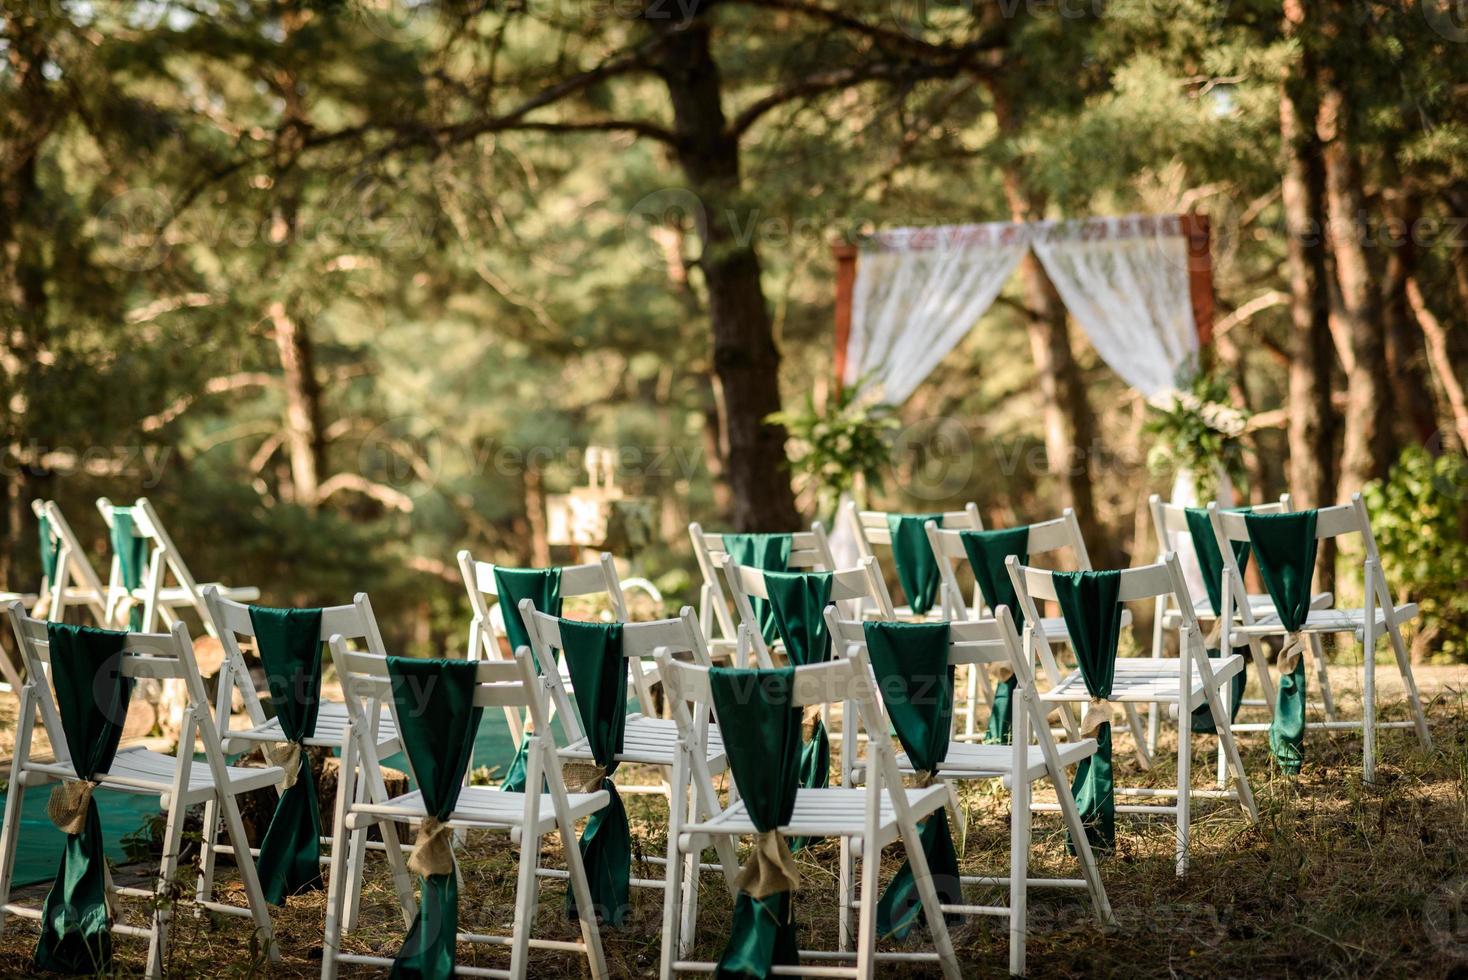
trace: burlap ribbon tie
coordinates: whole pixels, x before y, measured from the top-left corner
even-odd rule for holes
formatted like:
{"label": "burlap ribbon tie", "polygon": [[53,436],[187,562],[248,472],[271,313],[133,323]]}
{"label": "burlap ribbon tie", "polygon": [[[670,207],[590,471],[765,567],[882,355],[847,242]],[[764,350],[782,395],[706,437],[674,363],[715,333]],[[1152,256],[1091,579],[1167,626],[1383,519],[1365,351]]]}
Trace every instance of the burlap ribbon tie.
{"label": "burlap ribbon tie", "polygon": [[762,899],[773,894],[797,890],[799,886],[799,871],[786,841],[776,830],[757,833],[754,849],[749,858],[741,867],[735,881],[736,887],[756,899]]}
{"label": "burlap ribbon tie", "polygon": [[1092,698],[1087,703],[1082,719],[1080,733],[1082,737],[1093,737],[1102,724],[1110,723],[1113,717],[1112,702],[1105,698]]}
{"label": "burlap ribbon tie", "polygon": [[1218,649],[1221,639],[1224,624],[1221,618],[1217,620],[1205,639],[1204,643],[1205,649]]}
{"label": "burlap ribbon tie", "polygon": [[563,765],[563,778],[569,790],[575,793],[593,793],[601,790],[610,773],[608,769],[594,763],[580,762],[568,762]]}
{"label": "burlap ribbon tie", "polygon": [[1284,645],[1280,652],[1277,661],[1278,670],[1282,673],[1292,673],[1301,660],[1305,645],[1305,636],[1299,632],[1287,634]]}
{"label": "burlap ribbon tie", "polygon": [[928,788],[938,782],[938,775],[936,771],[932,770],[917,770],[914,775],[917,788],[922,789]]}
{"label": "burlap ribbon tie", "polygon": [[298,780],[303,746],[298,742],[266,742],[261,745],[262,754],[270,765],[281,767],[284,772],[282,791],[290,789]]}
{"label": "burlap ribbon tie", "polygon": [[1001,663],[991,663],[988,668],[989,675],[996,684],[1002,684],[1007,682],[1014,676],[1014,672],[1012,668],[1009,664]]}
{"label": "burlap ribbon tie", "polygon": [[810,705],[805,711],[803,720],[804,732],[804,737],[807,742],[814,737],[817,725],[823,722],[819,705]]}
{"label": "burlap ribbon tie", "polygon": [[425,816],[420,824],[408,862],[409,869],[422,877],[451,874],[454,869],[452,850],[452,829],[432,816]]}
{"label": "burlap ribbon tie", "polygon": [[85,826],[87,810],[94,791],[99,784],[95,781],[85,780],[59,782],[53,785],[47,807],[48,816],[59,829],[69,835],[76,835],[82,832]]}

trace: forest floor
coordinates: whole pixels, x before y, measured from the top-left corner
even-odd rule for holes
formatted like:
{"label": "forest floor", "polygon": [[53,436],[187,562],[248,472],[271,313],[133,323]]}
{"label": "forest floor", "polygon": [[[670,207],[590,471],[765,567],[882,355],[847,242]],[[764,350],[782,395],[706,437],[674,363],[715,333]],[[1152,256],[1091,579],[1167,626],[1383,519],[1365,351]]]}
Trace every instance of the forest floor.
{"label": "forest floor", "polygon": [[[1195,804],[1191,869],[1184,879],[1174,875],[1172,824],[1160,818],[1119,817],[1117,851],[1102,862],[1102,875],[1119,924],[1103,930],[1080,892],[1031,890],[1028,959],[1030,976],[1323,976],[1468,977],[1468,667],[1418,668],[1437,751],[1424,754],[1409,730],[1382,732],[1377,785],[1362,784],[1359,734],[1317,731],[1308,734],[1306,767],[1299,778],[1285,778],[1271,765],[1262,733],[1240,736],[1262,820],[1252,826],[1233,804]],[[265,965],[245,919],[193,915],[186,902],[179,907],[168,970],[169,976],[319,976],[324,892],[294,897],[274,915],[283,961]],[[514,912],[515,854],[505,837],[475,832],[462,851],[461,930],[508,933]],[[960,792],[969,823],[961,861],[966,874],[1007,874],[1007,796],[998,785],[969,785]],[[661,928],[661,895],[656,890],[633,889],[633,909],[624,927],[602,932],[612,977],[656,976]],[[825,840],[797,854],[803,880],[796,911],[803,946],[828,945],[835,940],[837,844]],[[404,934],[383,862],[369,859],[361,927],[344,941],[348,951],[392,955]],[[1007,936],[1003,919],[967,919],[952,928],[965,976],[1003,976],[1007,971]],[[667,813],[659,797],[625,796],[634,832],[634,875],[658,876],[640,857],[663,853]],[[732,901],[715,875],[704,876],[696,955],[716,959],[727,935]],[[1031,875],[1070,876],[1075,872],[1056,818],[1037,814]],[[1175,780],[1175,741],[1164,728],[1163,748],[1152,771],[1139,771],[1125,736],[1117,738],[1118,785],[1164,786]],[[28,973],[36,926],[11,917],[0,941],[0,976]],[[563,914],[563,883],[550,880],[540,891],[537,935],[574,940],[579,933]],[[586,976],[585,961],[568,954],[532,952],[532,977]],[[1359,710],[1359,670],[1336,666],[1331,673],[1344,711]],[[1379,669],[1386,718],[1405,719],[1406,711],[1395,669]],[[119,937],[115,966],[125,976],[142,972],[146,944]],[[460,963],[504,967],[509,957],[502,948],[460,945]],[[1212,737],[1196,738],[1195,785],[1203,786],[1213,771]],[[880,976],[938,976],[937,968],[881,966]],[[970,888],[966,900],[993,905],[1006,899],[1001,890]],[[558,837],[544,844],[544,864],[563,868]],[[227,900],[240,899],[232,870],[220,872]],[[884,855],[884,878],[900,863],[895,845]],[[138,921],[141,903],[127,901],[123,921]],[[617,781],[628,785],[650,774],[624,769]],[[905,945],[884,948],[923,948],[921,929]],[[45,890],[33,887],[21,898],[37,904]],[[342,976],[373,975],[344,965]]]}

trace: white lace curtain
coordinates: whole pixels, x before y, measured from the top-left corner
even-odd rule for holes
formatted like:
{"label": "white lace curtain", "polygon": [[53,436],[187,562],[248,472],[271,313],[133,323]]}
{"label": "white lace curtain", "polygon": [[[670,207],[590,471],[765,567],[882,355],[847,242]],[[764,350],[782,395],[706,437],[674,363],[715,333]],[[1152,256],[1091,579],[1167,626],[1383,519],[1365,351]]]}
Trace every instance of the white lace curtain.
{"label": "white lace curtain", "polygon": [[1195,359],[1198,343],[1191,306],[1187,242],[1176,216],[1134,216],[1042,224],[1035,228],[1031,244],[1064,303],[1105,362],[1132,387],[1150,399],[1173,389],[1180,370]]}
{"label": "white lace curtain", "polygon": [[881,233],[863,242],[853,288],[851,329],[843,384],[871,392],[880,402],[902,404],[947,354],[963,339],[993,302],[1028,247],[1028,233],[1024,225],[993,223],[976,225],[902,229]]}
{"label": "white lace curtain", "polygon": [[1197,341],[1190,300],[1187,241],[1176,216],[1134,216],[1070,222],[1004,223],[899,229],[879,233],[862,242],[853,290],[851,330],[843,381],[891,405],[901,405],[990,308],[1027,248],[1033,247],[1065,304],[1106,363],[1130,385],[1151,399],[1173,388],[1180,369],[1196,357]]}

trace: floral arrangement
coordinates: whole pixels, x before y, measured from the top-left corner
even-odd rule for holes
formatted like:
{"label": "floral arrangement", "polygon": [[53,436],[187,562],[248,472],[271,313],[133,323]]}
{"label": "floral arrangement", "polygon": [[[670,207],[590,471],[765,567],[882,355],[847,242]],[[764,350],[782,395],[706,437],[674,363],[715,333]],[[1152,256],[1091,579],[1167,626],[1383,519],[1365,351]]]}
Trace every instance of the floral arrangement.
{"label": "floral arrangement", "polygon": [[1226,381],[1218,375],[1199,372],[1182,381],[1178,388],[1153,404],[1153,412],[1143,429],[1154,441],[1147,458],[1149,468],[1156,472],[1187,470],[1192,474],[1199,500],[1211,500],[1217,495],[1221,474],[1237,480],[1243,474],[1243,446],[1241,438],[1248,428],[1249,414],[1231,405]]}
{"label": "floral arrangement", "polygon": [[819,513],[832,514],[841,495],[851,490],[860,475],[869,489],[879,487],[890,464],[891,450],[888,434],[900,425],[890,406],[868,403],[856,397],[860,384],[848,386],[831,397],[823,409],[818,409],[808,394],[802,409],[773,413],[768,420],[785,426],[792,440],[790,466],[802,492],[810,490],[817,494]]}

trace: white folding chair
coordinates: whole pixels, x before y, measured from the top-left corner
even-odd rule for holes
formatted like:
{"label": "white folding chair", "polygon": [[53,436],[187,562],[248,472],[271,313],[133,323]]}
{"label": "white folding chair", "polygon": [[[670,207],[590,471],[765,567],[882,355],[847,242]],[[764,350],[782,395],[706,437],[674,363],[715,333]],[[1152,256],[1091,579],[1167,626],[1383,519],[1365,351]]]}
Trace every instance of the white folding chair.
{"label": "white folding chair", "polygon": [[[202,589],[209,621],[225,653],[216,684],[215,719],[226,754],[237,754],[267,745],[282,745],[288,742],[277,716],[267,717],[249,667],[239,646],[239,637],[256,637],[249,606],[223,597],[213,584]],[[357,593],[352,604],[322,608],[320,639],[324,645],[333,634],[364,645],[367,651],[385,655],[385,646],[366,593]],[[344,701],[320,700],[314,734],[303,742],[309,748],[342,749],[348,714]],[[364,851],[370,847],[364,834],[356,834],[351,841],[352,891],[343,926],[348,932],[354,928],[360,899]],[[371,736],[379,762],[399,751],[401,746],[391,714],[378,704]],[[230,844],[218,844],[205,849],[198,886],[200,900],[212,899],[215,853],[234,853]],[[233,696],[237,690],[243,703],[249,727],[233,729]],[[206,841],[218,840],[218,815],[211,803],[205,813]],[[395,825],[385,824],[383,848],[399,846]],[[335,848],[334,839],[323,838],[322,843]],[[336,791],[340,792],[345,781],[339,778]],[[249,853],[258,857],[258,848]]]}
{"label": "white folding chair", "polygon": [[[651,685],[659,679],[653,659],[655,652],[689,656],[694,664],[711,665],[706,643],[692,607],[684,606],[677,619],[628,623],[623,626],[623,654],[630,668],[631,691],[639,700],[638,708],[626,717],[622,752],[616,756],[617,762],[656,767],[670,771],[674,764],[679,734],[675,721],[647,715],[652,705]],[[521,611],[531,634],[534,652],[549,689],[551,703],[565,733],[566,745],[558,751],[563,760],[584,763],[595,761],[573,702],[574,688],[558,667],[552,650],[561,649],[560,618],[534,610],[529,600],[522,600]],[[692,798],[675,797],[671,781],[650,785],[616,781],[620,793],[654,793],[665,797],[671,809],[688,808],[690,819],[700,819],[718,811],[719,803],[713,777],[728,769],[718,726],[712,725],[700,730],[706,737],[703,753],[692,760]],[[731,885],[738,865],[733,846],[726,838],[715,840],[719,864],[698,863],[699,871],[720,870]],[[685,890],[684,928],[691,930],[697,921],[697,888]],[[632,886],[664,888],[666,879],[631,878]],[[542,877],[565,877],[565,872],[541,868]],[[689,855],[687,874],[691,876],[697,855]],[[649,857],[649,863],[663,864],[663,857]]]}
{"label": "white folding chair", "polygon": [[[186,626],[176,622],[168,634],[129,633],[123,645],[122,672],[132,678],[178,679],[189,696],[177,749],[170,755],[137,746],[119,749],[108,771],[96,781],[101,789],[158,797],[167,815],[157,881],[152,889],[112,886],[109,879],[109,895],[142,898],[149,902],[149,925],[142,927],[113,922],[113,933],[149,938],[147,975],[161,978],[167,950],[185,815],[192,804],[212,804],[221,810],[230,840],[243,853],[248,845],[236,798],[239,794],[275,785],[283,776],[279,767],[245,768],[227,766]],[[17,601],[8,609],[15,636],[26,662],[29,680],[22,689],[15,753],[11,763],[0,850],[0,926],[6,913],[39,921],[41,911],[9,901],[25,791],[56,782],[73,782],[78,779],[52,692],[48,623],[27,616]],[[279,960],[271,920],[252,861],[241,861],[238,868],[249,908],[214,902],[200,903],[210,911],[250,918],[272,961]],[[31,735],[38,712],[56,760],[47,763],[30,757]],[[202,763],[195,760],[196,744],[203,749]]]}
{"label": "white folding chair", "polygon": [[[889,518],[893,512],[858,510],[854,501],[848,501],[843,510],[843,515],[854,536],[860,558],[876,557],[875,547],[882,547],[890,551],[892,542]],[[968,502],[964,510],[943,512],[935,522],[941,529],[956,530],[983,530],[983,522],[976,503]],[[894,609],[896,617],[903,620],[914,618],[910,605],[896,605]],[[936,620],[946,618],[941,602],[928,611],[926,618]],[[976,592],[975,605],[979,602]],[[945,578],[943,586],[948,585]]]}
{"label": "white folding chair", "polygon": [[[467,549],[458,552],[457,558],[472,610],[467,659],[504,659],[504,654],[497,637],[504,635],[504,618],[510,611],[500,603],[494,563],[476,561]],[[560,592],[562,599],[606,597],[615,619],[623,623],[629,618],[625,598],[613,557],[604,551],[595,563],[561,566]],[[507,707],[505,716],[514,744],[519,745],[525,728],[525,720],[521,712]],[[487,600],[492,598],[497,601],[492,608]]]}
{"label": "white folding chair", "polygon": [[[202,592],[204,586],[213,585],[223,597],[240,602],[249,602],[260,598],[259,588],[251,586],[231,586],[216,582],[198,583],[149,501],[140,497],[131,507],[134,536],[149,540],[149,556],[142,586],[130,591],[122,581],[119,557],[115,553],[111,559],[105,611],[109,623],[118,623],[134,602],[143,605],[143,630],[151,629],[160,620],[168,627],[179,621],[182,610],[192,609],[212,636],[214,627],[208,615]],[[97,506],[110,531],[113,526],[113,511],[118,508],[106,496],[98,499]],[[171,572],[175,585],[166,584]]]}
{"label": "white folding chair", "polygon": [[[1164,502],[1154,493],[1149,499],[1149,507],[1158,541],[1158,561],[1167,553],[1180,553],[1180,547],[1193,545],[1186,507]],[[1167,634],[1177,632],[1182,622],[1177,607],[1166,599],[1159,596],[1154,613],[1152,646],[1155,657],[1163,654]],[[1240,705],[1251,707],[1264,706],[1272,716],[1274,709],[1274,686],[1261,650],[1256,643],[1251,648],[1251,655],[1263,694],[1262,698],[1245,698]],[[1318,669],[1322,706],[1328,720],[1335,719],[1334,701],[1318,635],[1310,639]],[[1206,645],[1214,647],[1217,639],[1217,617],[1206,592],[1199,594],[1195,588],[1190,590],[1196,617],[1201,625],[1210,625],[1210,638]],[[1291,512],[1292,508],[1289,494],[1282,494],[1277,502],[1249,507],[1249,512],[1259,514]],[[1273,611],[1272,600],[1266,593],[1247,594],[1247,600],[1255,616]],[[1154,712],[1149,719],[1148,739],[1149,751],[1155,749],[1160,719]],[[1312,607],[1328,608],[1334,600],[1330,592],[1312,595]],[[1267,729],[1268,723],[1234,722],[1234,731],[1257,731]]]}
{"label": "white folding chair", "polygon": [[[866,732],[866,785],[862,788],[797,789],[792,819],[777,831],[783,837],[838,837],[846,839],[860,862],[860,901],[845,894],[843,903],[857,907],[859,918],[857,950],[799,950],[799,968],[774,967],[775,975],[875,977],[877,962],[938,962],[945,978],[957,980],[961,973],[917,831],[917,821],[944,808],[948,792],[942,785],[905,789],[888,736],[888,722],[877,700],[865,650],[858,650],[850,657],[793,669],[792,707],[843,705],[854,724]],[[758,833],[741,799],[705,819],[687,820],[674,809],[668,836],[668,886],[665,893],[660,976],[665,980],[680,972],[709,972],[715,964],[685,960],[678,911],[682,889],[690,886],[683,873],[683,854],[698,853],[711,839],[749,837]],[[934,948],[932,952],[881,952],[877,950],[876,919],[882,848],[900,840],[913,870]],[[713,704],[708,668],[659,656],[658,665],[681,735],[674,768],[674,793],[687,792],[690,768],[704,742],[696,718],[707,718]]]}
{"label": "white folding chair", "polygon": [[[1175,555],[1168,554],[1163,562],[1121,571],[1119,603],[1137,602],[1170,595],[1183,616],[1182,639],[1178,658],[1118,657],[1109,702],[1126,705],[1177,705],[1178,744],[1176,788],[1116,787],[1117,798],[1174,798],[1174,804],[1116,804],[1116,813],[1170,814],[1176,818],[1176,873],[1183,876],[1188,865],[1192,797],[1237,800],[1252,821],[1257,822],[1258,812],[1229,722],[1229,706],[1225,686],[1243,667],[1242,657],[1231,653],[1212,660],[1207,656],[1192,604],[1178,601],[1188,591]],[[1079,669],[1063,676],[1055,660],[1035,601],[1058,601],[1053,571],[1022,566],[1011,556],[1007,566],[1050,687],[1039,695],[1043,705],[1060,705],[1068,729],[1079,731],[1070,709],[1091,700]],[[1192,744],[1191,714],[1205,703],[1211,710],[1225,763],[1219,766],[1222,777],[1226,766],[1234,775],[1233,785],[1212,790],[1194,789],[1191,778]],[[1133,738],[1146,737],[1133,728]]]}
{"label": "white folding chair", "polygon": [[[992,616],[992,611],[986,609],[979,588],[975,587],[973,609],[965,604],[956,573],[957,566],[968,564],[969,559],[959,530],[934,527],[929,530],[929,540],[943,579],[944,617],[953,620],[974,619]],[[1028,555],[1032,561],[1035,556],[1069,552],[1075,570],[1091,570],[1091,563],[1078,521],[1072,509],[1066,507],[1059,518],[1028,525]],[[992,686],[987,676],[977,671],[970,671],[963,737],[971,740],[982,736],[977,724],[977,707],[979,694],[992,706],[993,700]],[[1146,768],[1151,762],[1143,732],[1143,725],[1134,705],[1126,708],[1128,723],[1136,737],[1135,750],[1139,764]],[[1062,646],[1069,643],[1069,634],[1062,616],[1041,619],[1044,635],[1050,643]],[[1123,627],[1131,624],[1130,610],[1124,610]],[[1026,644],[1031,634],[1031,621],[1027,619],[1025,625]],[[1078,728],[1067,730],[1072,741],[1079,737]]]}
{"label": "white folding chair", "polygon": [[33,511],[38,519],[45,518],[57,553],[54,572],[51,578],[43,583],[40,599],[32,609],[32,614],[49,621],[62,622],[68,607],[78,603],[85,605],[95,618],[97,625],[106,627],[105,590],[98,575],[58,505],[52,500],[37,500],[32,503]]}
{"label": "white folding chair", "polygon": [[[896,618],[894,606],[874,557],[866,557],[854,568],[834,570],[830,598],[844,613],[857,614],[870,601],[875,609],[875,618],[888,621]],[[750,598],[770,600],[763,570],[739,565],[727,560],[723,563],[726,579],[739,619],[759,667],[773,667],[772,647],[765,642]]]}
{"label": "white folding chair", "polygon": [[[457,941],[511,947],[510,971],[458,966],[457,974],[525,978],[530,949],[574,950],[586,954],[592,976],[600,980],[608,975],[584,866],[575,837],[575,823],[608,806],[609,792],[567,793],[551,732],[545,686],[533,669],[531,652],[522,646],[511,659],[483,659],[477,663],[474,705],[483,708],[499,707],[527,713],[534,723],[527,758],[527,787],[546,787],[544,792],[517,793],[484,786],[464,786],[446,824],[457,832],[473,829],[507,833],[519,852],[513,931],[509,936],[459,931]],[[387,793],[370,735],[372,706],[386,701],[401,728],[391,689],[386,657],[351,651],[340,637],[332,637],[329,648],[344,690],[350,718],[343,749],[342,778],[367,783],[360,803],[354,790],[338,793],[333,837],[399,821],[418,826],[428,814],[418,789],[392,798]],[[532,932],[538,907],[538,872],[543,836],[559,832],[571,887],[576,899],[582,935],[580,943],[534,938]],[[329,881],[322,972],[324,980],[335,977],[340,963],[388,966],[391,957],[345,953],[341,944],[341,924],[347,850],[334,848]],[[413,919],[412,889],[407,863],[400,849],[386,850],[406,927]],[[418,783],[410,759],[407,763],[415,787]]]}
{"label": "white folding chair", "polygon": [[[1317,638],[1322,634],[1353,633],[1363,650],[1363,715],[1360,721],[1338,719],[1306,723],[1307,728],[1363,729],[1363,779],[1373,782],[1376,763],[1376,731],[1381,728],[1414,728],[1423,749],[1431,751],[1432,740],[1399,625],[1418,616],[1419,608],[1415,601],[1396,605],[1384,576],[1368,513],[1360,494],[1354,494],[1351,503],[1319,508],[1316,512],[1316,538],[1320,540],[1359,534],[1365,545],[1363,577],[1365,593],[1362,608],[1317,608],[1313,605],[1300,632],[1311,641],[1308,646],[1322,676],[1325,670]],[[1245,515],[1209,506],[1210,516],[1224,560],[1224,575],[1221,641],[1223,650],[1243,641],[1250,645],[1256,664],[1263,660],[1259,647],[1262,637],[1286,635],[1272,602],[1267,612],[1258,613],[1244,590],[1240,571],[1229,542],[1250,540]],[[1376,720],[1375,646],[1383,631],[1387,633],[1407,695],[1411,720],[1399,722]]]}
{"label": "white folding chair", "polygon": [[[1116,923],[1094,856],[1088,843],[1066,770],[1097,751],[1094,738],[1058,744],[1044,720],[1047,709],[1039,703],[1031,668],[1007,607],[1000,606],[991,620],[949,622],[949,665],[983,669],[991,664],[1007,666],[1017,677],[1012,745],[992,745],[952,740],[936,777],[951,788],[956,782],[1000,780],[1011,792],[1010,861],[1008,876],[960,876],[961,884],[1010,888],[1009,906],[943,905],[945,914],[1002,916],[1009,920],[1010,951],[1009,972],[1019,977],[1025,974],[1028,890],[1032,887],[1087,889],[1096,915],[1103,925]],[[1048,779],[1055,791],[1060,812],[1076,848],[1081,878],[1034,878],[1029,875],[1031,783]],[[826,609],[827,623],[837,647],[848,653],[866,649],[866,634],[861,622],[840,619],[833,606]],[[905,753],[897,753],[897,768],[907,777],[917,772]],[[844,905],[840,916],[844,939],[850,934],[851,906]],[[850,858],[843,853],[842,880],[851,875]],[[952,794],[949,803],[956,819],[961,812]],[[1016,772],[1027,774],[1016,782]],[[1041,720],[1032,728],[1031,717]]]}
{"label": "white folding chair", "polygon": [[[730,561],[723,534],[705,532],[698,522],[688,525],[695,558],[703,579],[699,600],[699,622],[709,643],[711,656],[721,659],[746,657],[748,651],[739,648],[738,619],[729,596],[723,570]],[[821,522],[815,521],[808,532],[792,532],[789,558],[786,566],[788,570],[828,570],[836,568],[827,534]]]}

